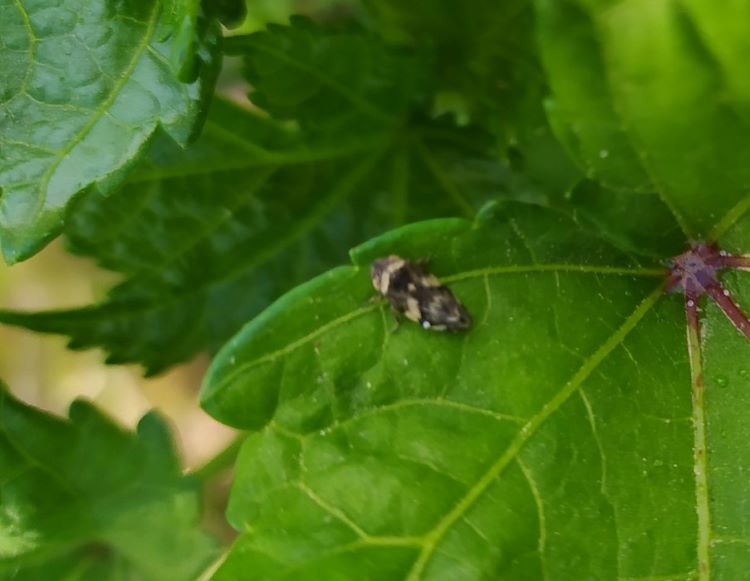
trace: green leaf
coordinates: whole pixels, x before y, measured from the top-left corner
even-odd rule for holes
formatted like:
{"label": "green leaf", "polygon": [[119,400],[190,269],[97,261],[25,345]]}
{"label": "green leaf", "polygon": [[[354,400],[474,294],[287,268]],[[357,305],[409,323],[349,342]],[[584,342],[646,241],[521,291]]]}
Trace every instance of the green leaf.
{"label": "green leaf", "polygon": [[[504,212],[491,212],[476,223],[458,219],[424,222],[393,231],[352,251],[353,266],[336,269],[290,292],[243,329],[215,358],[200,397],[206,410],[222,422],[253,430],[240,455],[228,517],[242,534],[216,578],[233,579],[243,570],[255,570],[259,578],[307,577],[346,578],[357,568],[359,576],[375,578],[515,578],[541,579],[690,577],[696,566],[696,517],[692,459],[691,392],[681,300],[662,294],[663,266],[631,257],[599,238],[580,232],[568,219],[541,209],[510,206]],[[406,322],[394,333],[387,306],[367,303],[372,293],[367,269],[373,258],[391,253],[409,257],[433,255],[431,269],[447,283],[474,316],[475,327],[463,335],[431,333]]]}
{"label": "green leaf", "polygon": [[496,139],[499,147],[508,155],[517,171],[538,184],[544,192],[561,194],[567,191],[583,177],[556,139],[551,135],[542,103],[547,86],[537,52],[534,27],[533,3],[528,0],[455,2],[448,0],[419,0],[407,3],[396,0],[366,0],[365,4],[378,28],[386,37],[406,44],[421,54],[426,78],[431,80],[427,97],[428,105],[435,113],[452,115],[460,123],[474,122],[487,129]]}
{"label": "green leaf", "polygon": [[100,579],[104,578],[193,579],[216,556],[214,542],[196,527],[199,512],[196,482],[182,475],[169,432],[163,420],[153,412],[143,417],[135,434],[123,431],[85,401],[77,401],[70,407],[70,420],[54,417],[26,405],[12,397],[3,386],[0,398],[0,577],[18,579],[67,578]]}
{"label": "green leaf", "polygon": [[[147,162],[136,169],[121,190],[104,199],[92,192],[81,196],[71,209],[67,232],[72,251],[96,258],[104,267],[124,273],[128,278],[102,304],[79,309],[41,313],[0,313],[0,320],[40,331],[70,334],[72,348],[104,346],[112,363],[139,361],[153,374],[206,349],[217,349],[248,320],[288,289],[346,260],[346,249],[387,229],[426,217],[472,215],[485,201],[501,196],[543,200],[545,194],[531,186],[515,194],[511,169],[494,154],[492,140],[482,131],[409,115],[410,99],[420,99],[408,83],[404,94],[394,95],[395,80],[418,75],[418,64],[380,43],[368,44],[359,32],[327,33],[304,20],[291,27],[280,27],[236,42],[248,45],[255,67],[276,73],[256,86],[269,103],[298,77],[319,76],[317,87],[287,111],[286,104],[270,106],[281,115],[298,111],[300,128],[290,128],[218,100],[214,104],[201,138],[184,152],[166,140],[155,141]],[[369,103],[361,110],[354,107],[326,108],[335,93],[340,104],[349,99]],[[372,71],[363,65],[349,84],[333,74],[350,75],[358,59],[372,63]],[[335,69],[327,64],[331,54],[347,54],[348,65]],[[257,48],[261,43],[293,47],[284,53]],[[319,51],[310,49],[310,35],[319,37]],[[322,55],[312,64],[304,60],[311,52]],[[371,109],[387,111],[382,117],[369,115]]]}
{"label": "green leaf", "polygon": [[435,90],[433,106],[437,109],[453,112],[459,120],[491,123],[495,131],[512,140],[519,138],[519,127],[532,118],[536,122],[541,119],[540,98],[544,82],[534,48],[533,23],[533,4],[527,0],[515,0],[499,3],[492,0],[475,0],[471,2],[457,2],[449,0],[417,0],[407,3],[396,0],[365,0],[365,4],[382,34],[395,41],[413,46],[428,57]]}
{"label": "green leaf", "polygon": [[566,0],[561,2],[537,1],[540,45],[552,92],[549,104],[550,119],[561,142],[589,174],[612,187],[638,191],[656,191],[672,209],[687,236],[695,238],[711,236],[710,228],[743,197],[750,182],[750,86],[740,62],[750,53],[750,41],[738,31],[734,23],[747,21],[748,7],[734,6],[728,11],[716,10],[712,3],[701,0],[678,3],[629,2],[614,6],[611,2]]}
{"label": "green leaf", "polygon": [[[72,197],[94,184],[105,193],[122,180],[123,175],[157,128],[161,127],[175,140],[184,145],[195,130],[208,89],[212,89],[216,65],[213,53],[218,35],[214,23],[199,24],[197,2],[166,2],[137,0],[121,5],[110,2],[91,3],[77,0],[60,3],[16,2],[6,7],[0,26],[0,217],[0,244],[8,264],[29,257],[61,231],[65,208]],[[189,77],[193,82],[183,84],[178,77]]]}
{"label": "green leaf", "polygon": [[[473,127],[459,128],[444,119],[426,119],[410,110],[422,97],[418,82],[397,83],[419,77],[420,61],[359,31],[327,31],[306,20],[295,19],[293,25],[233,39],[232,50],[246,53],[256,101],[284,119],[294,116],[295,128],[264,119],[221,101],[215,102],[201,138],[184,152],[165,139],[156,140],[147,161],[134,171],[123,189],[105,199],[90,191],[72,206],[67,232],[73,252],[96,258],[102,266],[126,274],[126,282],[114,288],[105,302],[80,309],[39,313],[0,312],[0,321],[40,331],[69,334],[72,348],[105,347],[109,363],[141,362],[150,375],[206,349],[215,350],[246,322],[282,293],[346,259],[345,249],[385,230],[419,219],[460,214],[470,216],[486,201],[500,197],[559,204],[562,192],[579,177],[553,155],[540,165],[533,155],[514,160],[512,166],[499,158],[490,135]],[[654,208],[655,223],[663,222],[663,208]],[[580,214],[585,223],[596,226],[596,221]],[[628,251],[643,251],[631,242]],[[538,152],[555,151],[542,145]]]}
{"label": "green leaf", "polygon": [[244,56],[245,74],[252,87],[250,97],[255,104],[278,119],[295,119],[308,134],[327,137],[392,130],[405,120],[410,107],[419,99],[425,82],[421,63],[413,54],[389,48],[376,36],[360,30],[340,31],[325,30],[312,21],[301,17],[292,17],[290,26],[269,24],[267,30],[244,36],[233,37],[227,40],[227,52]]}

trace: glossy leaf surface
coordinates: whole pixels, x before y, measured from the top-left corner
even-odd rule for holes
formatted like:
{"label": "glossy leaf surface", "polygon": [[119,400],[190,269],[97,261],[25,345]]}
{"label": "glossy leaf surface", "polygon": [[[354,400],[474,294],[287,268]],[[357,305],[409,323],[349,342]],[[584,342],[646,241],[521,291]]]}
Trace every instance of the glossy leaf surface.
{"label": "glossy leaf surface", "polygon": [[157,127],[162,127],[175,140],[184,145],[194,131],[207,91],[213,87],[215,26],[205,23],[198,28],[197,2],[179,2],[136,0],[123,3],[70,0],[63,2],[1,1],[0,39],[0,243],[7,263],[28,258],[61,231],[65,210],[72,197],[94,184],[105,193],[118,183]]}

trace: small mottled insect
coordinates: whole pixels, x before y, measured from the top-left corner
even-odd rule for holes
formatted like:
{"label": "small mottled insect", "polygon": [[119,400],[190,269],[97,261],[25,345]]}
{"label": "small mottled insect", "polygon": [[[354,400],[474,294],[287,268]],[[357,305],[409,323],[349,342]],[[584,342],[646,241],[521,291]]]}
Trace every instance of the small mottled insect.
{"label": "small mottled insect", "polygon": [[465,308],[445,286],[434,276],[425,271],[425,261],[410,261],[394,255],[374,260],[371,269],[371,277],[374,288],[383,296],[389,300],[391,308],[395,313],[403,313],[407,318],[420,324],[424,329],[458,331],[467,330],[471,324],[471,317]]}

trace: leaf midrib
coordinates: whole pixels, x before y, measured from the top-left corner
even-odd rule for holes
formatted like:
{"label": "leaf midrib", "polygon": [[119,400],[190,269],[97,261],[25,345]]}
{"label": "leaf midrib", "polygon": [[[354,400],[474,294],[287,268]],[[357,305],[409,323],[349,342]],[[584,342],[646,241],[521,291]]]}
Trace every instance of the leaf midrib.
{"label": "leaf midrib", "polygon": [[553,413],[559,409],[601,363],[625,338],[660,299],[663,295],[663,285],[659,284],[636,308],[617,330],[590,356],[586,360],[571,378],[519,431],[504,452],[463,496],[450,512],[426,535],[426,543],[407,577],[408,581],[416,581],[420,577],[436,546],[450,528],[482,495],[492,483],[517,456],[525,444],[539,429]]}
{"label": "leaf midrib", "polygon": [[[512,460],[516,459],[524,445],[543,424],[573,393],[577,392],[582,384],[598,366],[626,337],[663,296],[663,284],[659,284],[638,306],[617,330],[583,364],[563,388],[542,407],[540,411],[525,424],[502,455],[490,467],[444,518],[440,520],[426,536],[427,541],[407,577],[408,581],[417,581],[439,542],[450,528],[474,503]],[[750,208],[750,195],[739,202],[718,221],[712,230],[716,236],[726,233]],[[701,542],[710,535],[710,531],[698,530],[697,534],[699,555],[702,549]],[[693,408],[696,404],[693,397]],[[693,412],[695,418],[696,413],[695,408]]]}

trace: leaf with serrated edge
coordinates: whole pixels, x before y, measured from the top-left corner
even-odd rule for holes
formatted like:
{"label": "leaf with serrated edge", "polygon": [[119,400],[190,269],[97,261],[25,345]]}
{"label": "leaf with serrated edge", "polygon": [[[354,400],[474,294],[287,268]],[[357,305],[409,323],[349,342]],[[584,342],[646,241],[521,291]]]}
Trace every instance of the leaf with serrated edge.
{"label": "leaf with serrated edge", "polygon": [[[159,125],[183,145],[195,129],[207,91],[212,88],[215,66],[212,62],[198,63],[193,51],[200,45],[202,56],[210,61],[217,34],[214,25],[204,26],[205,37],[196,40],[196,2],[179,3],[152,1],[133,1],[121,6],[110,2],[65,1],[53,3],[5,2],[0,21],[0,154],[0,244],[8,264],[30,257],[61,230],[65,208],[72,197],[93,184],[106,191],[121,181],[125,171]],[[177,78],[188,69],[202,74],[187,84]]]}
{"label": "leaf with serrated edge", "polygon": [[289,26],[275,26],[261,33],[231,39],[230,50],[245,56],[254,88],[251,96],[280,117],[293,117],[301,129],[297,130],[215,99],[200,139],[186,151],[157,138],[146,161],[132,172],[125,187],[104,199],[92,191],[82,195],[71,207],[66,230],[72,251],[95,258],[102,266],[126,274],[127,280],[113,289],[105,302],[87,308],[41,313],[0,313],[0,320],[39,331],[68,334],[73,348],[104,347],[110,363],[140,361],[152,375],[205,349],[215,350],[249,319],[285,291],[346,259],[345,250],[380,232],[419,219],[455,215],[473,216],[483,202],[500,197],[545,201],[548,191],[561,194],[572,175],[550,163],[542,172],[556,187],[539,187],[525,176],[523,184],[497,153],[491,136],[475,128],[459,128],[445,120],[428,120],[410,110],[422,99],[420,58],[393,48],[363,31],[332,31],[298,18]]}
{"label": "leaf with serrated edge", "polygon": [[54,417],[15,400],[0,384],[0,566],[0,576],[27,579],[62,578],[78,575],[88,579],[117,577],[167,580],[193,579],[216,555],[215,543],[195,525],[199,515],[197,483],[182,475],[169,432],[163,420],[153,413],[143,417],[135,434],[123,431],[85,401],[77,401],[70,408],[70,420]]}
{"label": "leaf with serrated edge", "polygon": [[509,169],[483,150],[467,152],[453,140],[468,139],[483,148],[484,133],[437,123],[416,123],[397,136],[367,135],[319,143],[222,100],[215,100],[200,139],[184,151],[166,140],[155,141],[147,162],[135,169],[123,189],[103,199],[97,192],[88,192],[74,202],[66,230],[72,251],[96,258],[102,266],[127,274],[127,280],[113,289],[105,303],[86,308],[42,313],[0,313],[0,320],[40,331],[70,334],[72,348],[103,346],[109,353],[109,363],[139,361],[153,374],[204,349],[217,349],[244,323],[285,291],[346,259],[346,249],[384,230],[420,218],[473,212],[487,199],[510,192]]}

